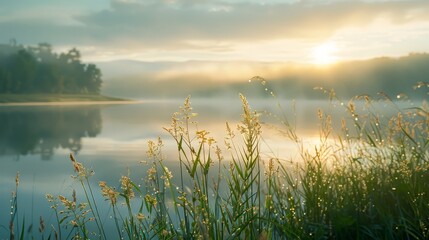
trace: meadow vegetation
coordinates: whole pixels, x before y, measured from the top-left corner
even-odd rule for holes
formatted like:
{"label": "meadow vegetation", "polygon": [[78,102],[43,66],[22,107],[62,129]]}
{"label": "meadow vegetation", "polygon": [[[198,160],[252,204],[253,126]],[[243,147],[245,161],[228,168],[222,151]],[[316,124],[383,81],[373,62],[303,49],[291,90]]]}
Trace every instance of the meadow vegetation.
{"label": "meadow vegetation", "polygon": [[[241,123],[236,127],[226,124],[225,139],[213,139],[207,131],[199,129],[188,97],[178,112],[173,114],[171,125],[165,129],[177,143],[177,162],[180,166],[180,172],[174,175],[166,166],[162,150],[163,144],[161,139],[148,142],[147,158],[148,170],[143,182],[123,175],[116,186],[110,186],[104,181],[99,182],[99,189],[93,189],[91,182],[92,170],[88,169],[71,155],[70,159],[75,173],[74,177],[81,185],[85,201],[79,202],[75,192],[70,196],[47,196],[57,220],[55,224],[46,229],[42,217],[40,221],[40,238],[55,239],[107,238],[114,239],[429,239],[429,165],[428,158],[429,136],[429,108],[425,102],[417,107],[406,109],[399,108],[393,117],[380,115],[373,107],[374,101],[383,101],[395,105],[390,99],[374,100],[367,96],[358,97],[347,103],[337,100],[333,91],[327,91],[332,102],[348,111],[348,118],[333,120],[331,115],[319,110],[318,115],[320,125],[319,142],[310,146],[298,135],[288,116],[277,114],[285,140],[294,143],[299,153],[299,159],[281,159],[276,156],[261,152],[263,126],[259,119],[260,113],[252,110],[244,96],[240,96],[243,108]],[[15,194],[12,200],[12,212],[9,229],[11,238],[25,238],[25,219],[18,219],[16,203],[19,179],[17,175]],[[99,206],[106,203],[96,201],[95,195],[103,195],[109,205],[115,230],[106,229],[106,223],[100,216]],[[364,104],[366,110],[358,109],[355,101]]]}

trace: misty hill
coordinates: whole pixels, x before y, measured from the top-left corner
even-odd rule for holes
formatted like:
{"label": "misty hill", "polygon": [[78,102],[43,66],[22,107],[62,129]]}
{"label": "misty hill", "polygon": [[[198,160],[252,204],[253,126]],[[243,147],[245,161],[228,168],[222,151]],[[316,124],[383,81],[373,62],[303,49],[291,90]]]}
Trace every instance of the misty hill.
{"label": "misty hill", "polygon": [[[315,87],[334,88],[339,97],[348,98],[363,94],[374,96],[381,92],[394,96],[402,92],[412,98],[427,96],[425,91],[421,89],[417,91],[412,87],[420,82],[429,82],[429,53],[414,53],[407,56],[396,58],[389,58],[385,57],[366,60],[344,62],[329,66],[317,66],[288,63],[266,62],[200,62],[196,61],[184,62],[152,62],[122,61],[99,63],[98,64],[105,74],[105,85],[103,92],[120,96],[143,98],[175,97],[182,98],[189,94],[204,97],[208,96],[217,97],[237,96],[239,92],[244,93],[251,97],[268,97],[265,87],[275,91],[278,95],[289,98],[327,98],[319,92],[314,90]],[[248,80],[255,75],[265,78],[267,82],[266,86],[256,83],[249,84]]]}
{"label": "misty hill", "polygon": [[[267,79],[269,89],[273,89],[279,95],[284,97],[299,98],[327,98],[320,93],[314,90],[315,87],[322,87],[325,89],[334,89],[337,95],[342,98],[350,98],[354,96],[366,94],[375,97],[381,94],[385,94],[393,97],[399,94],[404,94],[411,98],[420,98],[425,97],[427,91],[415,89],[415,86],[422,82],[429,82],[429,54],[411,54],[407,56],[399,58],[388,58],[386,57],[360,61],[353,61],[340,63],[327,68],[320,68],[308,66],[294,71],[284,71],[283,75],[275,76],[271,79]],[[232,84],[234,90],[243,89],[257,95],[263,95],[265,91],[263,87],[258,88],[251,87],[246,84]]]}

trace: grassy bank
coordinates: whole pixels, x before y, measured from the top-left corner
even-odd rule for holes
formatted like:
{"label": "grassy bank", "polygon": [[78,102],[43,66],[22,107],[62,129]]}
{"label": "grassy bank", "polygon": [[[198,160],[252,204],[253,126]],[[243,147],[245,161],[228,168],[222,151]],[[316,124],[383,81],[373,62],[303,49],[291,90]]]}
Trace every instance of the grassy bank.
{"label": "grassy bank", "polygon": [[15,103],[38,102],[74,102],[95,101],[127,101],[124,99],[118,98],[100,95],[78,94],[0,94],[0,103]]}
{"label": "grassy bank", "polygon": [[[365,96],[365,110],[358,109],[353,102],[336,104],[349,114],[347,118],[337,120],[320,110],[318,114],[320,130],[318,144],[310,144],[299,137],[287,116],[278,113],[284,140],[293,142],[300,154],[295,159],[279,159],[273,154],[261,152],[263,126],[259,120],[259,114],[251,109],[246,99],[241,95],[243,110],[241,123],[237,126],[226,125],[225,139],[213,139],[208,132],[199,128],[188,97],[178,112],[173,114],[171,125],[165,129],[176,143],[177,151],[177,163],[180,167],[180,172],[174,176],[164,163],[163,146],[162,140],[149,141],[146,159],[149,169],[145,175],[132,180],[129,176],[122,176],[116,184],[111,185],[103,181],[99,182],[99,189],[92,189],[91,183],[94,172],[77,159],[70,155],[74,177],[82,189],[84,202],[79,202],[75,192],[67,196],[46,195],[57,221],[49,228],[42,227],[34,235],[38,238],[83,239],[87,238],[132,239],[429,239],[429,108],[426,104],[410,109],[397,109],[396,114],[388,118],[373,111],[372,100]],[[17,218],[19,206],[12,206],[9,230],[11,238],[25,238],[24,221]],[[110,220],[102,219],[99,210],[102,204],[110,204]],[[106,221],[111,221],[116,229],[106,229]],[[101,194],[107,202],[100,202],[95,200]],[[15,194],[11,201],[12,205],[17,203]],[[16,185],[18,190],[19,179],[17,175]],[[386,99],[386,104],[395,104]],[[335,123],[342,125],[337,129]]]}

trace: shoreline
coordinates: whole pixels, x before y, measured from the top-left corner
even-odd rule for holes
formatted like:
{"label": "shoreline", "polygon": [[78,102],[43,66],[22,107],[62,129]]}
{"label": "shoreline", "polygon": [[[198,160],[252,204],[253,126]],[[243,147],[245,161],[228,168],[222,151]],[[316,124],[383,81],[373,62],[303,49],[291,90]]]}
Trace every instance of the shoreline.
{"label": "shoreline", "polygon": [[0,103],[0,107],[17,106],[68,106],[87,105],[110,105],[129,104],[133,104],[142,103],[143,101],[128,100],[122,101],[115,101],[111,100],[113,101],[74,101],[44,102],[18,102]]}

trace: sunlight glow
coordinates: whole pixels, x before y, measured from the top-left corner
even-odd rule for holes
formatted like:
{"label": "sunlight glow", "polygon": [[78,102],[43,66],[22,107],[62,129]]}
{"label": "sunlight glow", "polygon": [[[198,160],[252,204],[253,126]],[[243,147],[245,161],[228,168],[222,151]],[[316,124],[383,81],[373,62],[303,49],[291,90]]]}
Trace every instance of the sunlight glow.
{"label": "sunlight glow", "polygon": [[338,52],[338,48],[334,42],[328,42],[321,45],[320,45],[313,49],[312,54],[312,63],[319,65],[325,65],[332,64],[338,61],[340,59],[334,54]]}

